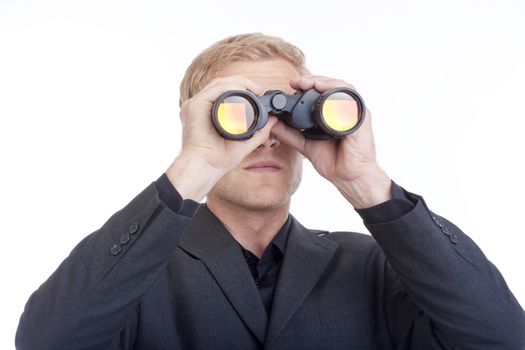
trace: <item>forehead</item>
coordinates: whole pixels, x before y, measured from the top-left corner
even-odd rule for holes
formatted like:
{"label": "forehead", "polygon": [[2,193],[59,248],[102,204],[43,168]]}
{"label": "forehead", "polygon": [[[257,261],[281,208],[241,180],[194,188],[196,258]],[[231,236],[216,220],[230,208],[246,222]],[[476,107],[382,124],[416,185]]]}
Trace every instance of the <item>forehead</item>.
{"label": "forehead", "polygon": [[288,93],[293,94],[295,90],[292,89],[289,84],[290,80],[300,76],[300,75],[296,68],[284,59],[274,59],[276,60],[252,61],[245,61],[231,63],[219,71],[215,76],[241,75],[245,76],[262,86],[267,90],[278,89]]}

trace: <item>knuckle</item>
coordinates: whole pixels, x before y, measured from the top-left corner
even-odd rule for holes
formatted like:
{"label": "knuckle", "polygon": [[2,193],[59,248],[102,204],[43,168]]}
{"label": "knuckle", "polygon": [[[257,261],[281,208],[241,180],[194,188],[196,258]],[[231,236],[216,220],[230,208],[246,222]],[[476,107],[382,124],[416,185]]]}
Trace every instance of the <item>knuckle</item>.
{"label": "knuckle", "polygon": [[190,107],[190,99],[183,102],[180,108],[180,116],[182,117],[187,114]]}
{"label": "knuckle", "polygon": [[194,113],[194,98],[193,98],[186,101],[181,105],[179,114],[182,121],[184,122],[187,118]]}

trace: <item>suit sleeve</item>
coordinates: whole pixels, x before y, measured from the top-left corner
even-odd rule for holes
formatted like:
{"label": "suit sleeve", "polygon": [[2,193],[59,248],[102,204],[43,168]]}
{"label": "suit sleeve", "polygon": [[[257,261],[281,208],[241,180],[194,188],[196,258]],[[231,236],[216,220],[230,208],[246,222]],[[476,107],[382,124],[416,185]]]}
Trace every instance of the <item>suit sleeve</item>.
{"label": "suit sleeve", "polygon": [[431,212],[422,197],[406,192],[415,205],[413,209],[401,217],[385,223],[365,224],[387,257],[390,272],[386,277],[388,286],[385,296],[385,310],[391,342],[396,349],[525,349],[525,313],[509,289],[500,273],[470,238],[451,222]]}
{"label": "suit sleeve", "polygon": [[136,310],[140,297],[158,277],[178,243],[183,231],[191,219],[168,209],[160,199],[155,184],[151,184],[125,207],[116,213],[98,230],[81,241],[46,282],[35,291],[27,302],[18,327],[15,341],[17,349],[69,349],[74,345],[74,349],[116,349],[127,348],[133,341],[133,326],[128,323],[136,318]]}

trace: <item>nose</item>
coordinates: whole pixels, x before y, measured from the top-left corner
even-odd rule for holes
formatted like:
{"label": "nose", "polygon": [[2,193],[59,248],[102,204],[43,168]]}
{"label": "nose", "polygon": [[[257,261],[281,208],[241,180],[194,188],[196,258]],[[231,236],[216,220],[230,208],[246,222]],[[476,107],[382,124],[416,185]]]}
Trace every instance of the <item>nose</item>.
{"label": "nose", "polygon": [[258,146],[259,149],[267,147],[268,148],[275,148],[279,146],[280,145],[280,141],[277,139],[273,133],[270,133],[270,136],[266,139],[264,143]]}

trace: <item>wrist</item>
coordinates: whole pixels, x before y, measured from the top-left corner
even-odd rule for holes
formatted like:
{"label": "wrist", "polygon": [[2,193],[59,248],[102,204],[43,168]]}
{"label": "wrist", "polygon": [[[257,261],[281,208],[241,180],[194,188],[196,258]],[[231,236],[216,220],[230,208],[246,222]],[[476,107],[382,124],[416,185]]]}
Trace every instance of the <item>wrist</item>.
{"label": "wrist", "polygon": [[183,199],[190,199],[199,202],[206,196],[224,174],[221,170],[209,165],[206,161],[198,157],[181,153],[174,161],[167,170],[166,174],[169,180],[179,193]]}
{"label": "wrist", "polygon": [[391,186],[391,180],[383,170],[378,167],[369,171],[362,176],[353,180],[334,182],[335,186],[348,201],[357,209],[362,209],[374,206],[392,199]]}

